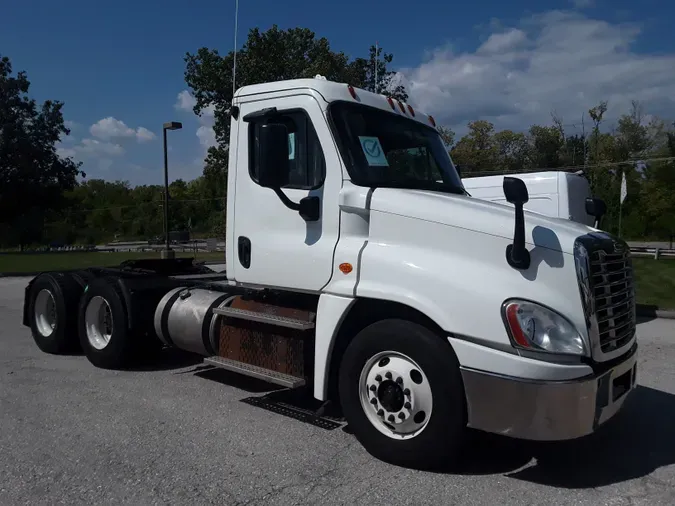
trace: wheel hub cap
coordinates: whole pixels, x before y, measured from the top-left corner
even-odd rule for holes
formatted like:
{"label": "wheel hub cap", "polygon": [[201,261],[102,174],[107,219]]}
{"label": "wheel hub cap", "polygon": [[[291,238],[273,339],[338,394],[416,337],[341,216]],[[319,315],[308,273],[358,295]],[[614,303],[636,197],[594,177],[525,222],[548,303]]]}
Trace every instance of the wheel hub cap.
{"label": "wheel hub cap", "polygon": [[103,297],[95,296],[89,302],[85,311],[85,324],[87,337],[89,342],[93,348],[100,350],[106,347],[110,341],[114,329],[114,325],[111,308],[108,303]]}
{"label": "wheel hub cap", "polygon": [[426,427],[433,407],[432,393],[428,379],[418,364],[408,357],[398,352],[389,351],[376,354],[366,363],[360,376],[359,393],[362,406],[368,419],[378,431],[395,439],[408,439],[416,436]]}
{"label": "wheel hub cap", "polygon": [[398,412],[404,407],[404,398],[403,389],[394,382],[395,381],[387,380],[380,384],[377,390],[377,397],[380,405],[389,412]]}
{"label": "wheel hub cap", "polygon": [[35,300],[34,307],[36,328],[41,335],[45,337],[51,336],[56,328],[57,320],[55,299],[50,290],[42,289],[37,295]]}

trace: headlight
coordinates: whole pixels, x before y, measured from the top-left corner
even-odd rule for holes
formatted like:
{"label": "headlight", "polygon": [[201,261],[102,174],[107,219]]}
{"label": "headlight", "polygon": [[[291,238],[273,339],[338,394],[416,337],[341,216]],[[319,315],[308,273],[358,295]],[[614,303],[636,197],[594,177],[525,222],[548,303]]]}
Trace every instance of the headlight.
{"label": "headlight", "polygon": [[510,300],[505,303],[503,308],[505,322],[514,346],[527,350],[560,354],[587,355],[587,349],[584,340],[572,323],[556,312],[533,302],[518,300]]}

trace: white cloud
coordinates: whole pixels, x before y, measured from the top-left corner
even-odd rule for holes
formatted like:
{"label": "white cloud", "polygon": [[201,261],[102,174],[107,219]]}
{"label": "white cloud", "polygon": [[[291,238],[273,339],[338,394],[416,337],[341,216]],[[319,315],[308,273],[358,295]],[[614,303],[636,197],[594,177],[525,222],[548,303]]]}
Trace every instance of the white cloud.
{"label": "white cloud", "polygon": [[[631,47],[640,34],[639,26],[631,24],[617,24],[590,18],[576,12],[553,11],[524,18],[515,26],[505,27],[499,23],[490,23],[492,32],[474,52],[457,53],[445,46],[432,52],[428,60],[416,68],[401,70],[401,79],[409,91],[411,103],[462,133],[468,120],[489,119],[499,128],[527,129],[533,123],[549,124],[552,109],[562,114],[565,123],[580,123],[582,115],[602,100],[609,101],[608,120],[628,111],[631,99],[640,100],[645,107],[645,111],[667,116],[675,113],[675,54],[647,54],[634,52]],[[591,121],[586,117],[586,129]]]}
{"label": "white cloud", "polygon": [[[196,135],[205,153],[208,148],[217,145],[213,128],[214,122],[215,108],[214,103],[204,108],[200,116],[197,116],[200,126],[196,129]],[[185,112],[193,113],[193,109],[196,104],[196,100],[188,90],[184,90],[178,93],[174,108],[177,110]]]}
{"label": "white cloud", "polygon": [[65,148],[57,147],[56,152],[59,157],[66,158],[75,158],[76,156],[76,151],[72,148]]}
{"label": "white cloud", "polygon": [[[181,111],[192,113],[197,101],[192,94],[187,90],[182,90],[177,96],[176,103],[174,104],[174,108]],[[215,104],[210,104],[201,112],[201,116],[198,117],[203,124],[208,124],[212,123],[215,112]]]}
{"label": "white cloud", "polygon": [[76,159],[82,159],[95,158],[99,156],[120,156],[124,154],[125,150],[121,145],[108,142],[103,142],[95,139],[85,138],[78,144],[67,148],[57,147],[57,155],[64,157],[70,157]]}
{"label": "white cloud", "polygon": [[141,143],[148,142],[155,139],[157,137],[154,133],[147,129],[143,127],[138,127],[136,134],[137,140]]}
{"label": "white cloud", "polygon": [[206,151],[210,147],[218,145],[217,144],[214,131],[212,127],[201,125],[197,130],[196,134],[198,138],[200,143]]}
{"label": "white cloud", "polygon": [[478,48],[477,53],[482,54],[487,54],[492,53],[497,54],[513,50],[515,50],[527,42],[527,35],[524,31],[514,28],[501,33],[492,33],[487,40]]}
{"label": "white cloud", "polygon": [[102,158],[100,159],[99,159],[97,164],[99,172],[100,171],[105,172],[109,171],[114,161],[108,158]]}
{"label": "white cloud", "polygon": [[97,138],[105,140],[129,138],[135,138],[140,142],[147,142],[157,137],[151,131],[143,127],[139,127],[135,129],[129,127],[124,122],[113,117],[106,117],[93,124],[90,128],[91,135]]}
{"label": "white cloud", "polygon": [[192,96],[188,90],[182,90],[178,95],[176,104],[173,106],[178,110],[192,112],[194,107],[196,104],[196,99]]}
{"label": "white cloud", "polygon": [[82,140],[80,145],[74,147],[76,152],[95,155],[102,154],[113,156],[119,156],[124,154],[125,150],[121,145],[108,142],[104,142],[94,139],[86,138]]}

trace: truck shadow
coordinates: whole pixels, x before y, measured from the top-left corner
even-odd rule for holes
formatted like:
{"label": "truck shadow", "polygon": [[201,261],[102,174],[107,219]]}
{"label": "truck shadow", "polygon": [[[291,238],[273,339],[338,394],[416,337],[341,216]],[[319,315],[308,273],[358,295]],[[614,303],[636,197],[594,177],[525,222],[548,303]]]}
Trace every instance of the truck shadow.
{"label": "truck shadow", "polygon": [[637,304],[637,323],[644,323],[652,321],[658,318],[656,312],[659,308],[657,307],[659,306],[642,304]]}
{"label": "truck shadow", "polygon": [[204,358],[195,354],[171,348],[164,348],[151,360],[133,364],[128,367],[128,371],[137,372],[160,371],[169,371],[184,368],[201,364]]}
{"label": "truck shadow", "polygon": [[218,368],[210,368],[210,365],[176,374],[192,373],[196,376],[242,390],[248,393],[258,394],[263,393],[264,395],[255,395],[243,398],[238,401],[257,408],[326,430],[331,431],[341,427],[343,423],[340,412],[331,405],[327,406],[319,413],[322,403],[313,398],[308,387],[293,389],[272,385],[263,381]]}
{"label": "truck shadow", "polygon": [[565,260],[561,245],[558,237],[554,231],[548,228],[540,226],[535,226],[532,232],[533,239],[535,247],[530,250],[531,264],[531,268],[520,272],[522,276],[531,281],[537,278],[539,266],[543,263],[547,264],[550,268],[560,268],[564,267]]}
{"label": "truck shadow", "polygon": [[572,441],[551,443],[538,443],[521,441],[499,436],[477,433],[473,435],[475,440],[469,451],[470,459],[460,474],[503,474],[511,478],[538,484],[574,489],[599,487],[647,476],[660,467],[675,464],[675,439],[672,434],[675,417],[675,395],[639,385],[626,403],[622,412],[595,434]]}

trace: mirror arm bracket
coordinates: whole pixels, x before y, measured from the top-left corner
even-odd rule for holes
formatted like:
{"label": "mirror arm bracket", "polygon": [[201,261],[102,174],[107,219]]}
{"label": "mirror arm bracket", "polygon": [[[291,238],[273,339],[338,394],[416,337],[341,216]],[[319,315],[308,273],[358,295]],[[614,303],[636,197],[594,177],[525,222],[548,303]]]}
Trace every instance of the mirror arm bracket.
{"label": "mirror arm bracket", "polygon": [[509,265],[514,268],[521,270],[526,270],[530,267],[531,261],[531,256],[525,245],[525,236],[524,217],[523,204],[519,202],[514,203],[515,211],[515,226],[513,243],[508,245],[506,249],[506,258]]}
{"label": "mirror arm bracket", "polygon": [[283,191],[279,188],[272,188],[273,190],[285,206],[291,210],[296,211],[300,211],[300,204],[294,202],[289,199]]}

